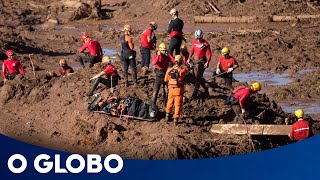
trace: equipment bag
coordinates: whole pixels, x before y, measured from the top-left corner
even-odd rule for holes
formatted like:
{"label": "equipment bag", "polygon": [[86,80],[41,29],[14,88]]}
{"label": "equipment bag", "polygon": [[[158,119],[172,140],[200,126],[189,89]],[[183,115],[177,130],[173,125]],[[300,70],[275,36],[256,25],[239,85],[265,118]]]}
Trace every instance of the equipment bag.
{"label": "equipment bag", "polygon": [[178,87],[179,85],[178,79],[179,77],[179,70],[174,68],[171,70],[170,70],[169,74],[170,78],[168,84],[169,86],[174,87]]}
{"label": "equipment bag", "polygon": [[127,111],[129,116],[138,116],[140,109],[141,102],[142,104],[143,102],[141,99],[137,98],[135,98],[132,102],[130,106],[128,107]]}
{"label": "equipment bag", "polygon": [[142,102],[140,106],[140,111],[139,109],[138,117],[140,117],[144,119],[148,118],[149,116],[149,104],[145,102]]}

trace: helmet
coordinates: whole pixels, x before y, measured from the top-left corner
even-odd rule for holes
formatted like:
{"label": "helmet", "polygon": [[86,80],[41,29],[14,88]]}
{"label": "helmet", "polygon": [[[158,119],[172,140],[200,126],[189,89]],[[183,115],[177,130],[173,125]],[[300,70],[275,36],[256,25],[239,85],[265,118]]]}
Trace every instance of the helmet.
{"label": "helmet", "polygon": [[67,61],[64,59],[60,59],[59,64],[59,65],[66,64],[67,64]]}
{"label": "helmet", "polygon": [[183,58],[181,55],[176,55],[175,58],[175,62],[181,62]]}
{"label": "helmet", "polygon": [[157,25],[156,22],[152,21],[151,23],[150,21],[150,25],[154,28],[155,31],[157,29]]}
{"label": "helmet", "polygon": [[221,50],[221,54],[224,55],[231,53],[230,52],[230,50],[226,47],[225,47]]}
{"label": "helmet", "polygon": [[8,50],[7,49],[6,54],[8,57],[14,55],[16,53],[12,50]]}
{"label": "helmet", "polygon": [[183,51],[186,51],[187,49],[186,45],[182,44],[184,45],[181,45],[180,49]]}
{"label": "helmet", "polygon": [[124,29],[122,30],[127,31],[131,31],[132,29],[132,27],[130,25],[126,24],[125,26],[124,24]]}
{"label": "helmet", "polygon": [[84,33],[81,38],[81,42],[84,43],[86,38],[87,38],[90,36],[86,33]]}
{"label": "helmet", "polygon": [[165,43],[161,43],[159,46],[159,50],[162,51],[166,51],[167,49],[166,44]]}
{"label": "helmet", "polygon": [[109,63],[110,61],[109,56],[104,56],[102,59],[102,63]]}
{"label": "helmet", "polygon": [[203,32],[200,30],[196,30],[195,33],[195,38],[197,39],[201,39],[203,36]]}
{"label": "helmet", "polygon": [[251,85],[251,89],[256,92],[261,90],[261,86],[259,82],[255,82]]}
{"label": "helmet", "polygon": [[175,15],[179,12],[177,10],[173,8],[174,9],[171,9],[169,13],[171,14],[169,15]]}
{"label": "helmet", "polygon": [[303,110],[299,109],[295,111],[295,116],[299,118],[301,118],[305,115],[304,114]]}

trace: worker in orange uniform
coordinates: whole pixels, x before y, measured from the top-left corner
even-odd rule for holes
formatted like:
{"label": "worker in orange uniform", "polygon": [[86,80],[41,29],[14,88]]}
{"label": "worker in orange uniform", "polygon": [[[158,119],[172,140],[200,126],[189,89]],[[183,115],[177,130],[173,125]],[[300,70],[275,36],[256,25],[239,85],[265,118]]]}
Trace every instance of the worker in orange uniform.
{"label": "worker in orange uniform", "polygon": [[293,140],[299,141],[305,139],[309,137],[310,133],[310,131],[309,122],[303,119],[304,114],[303,110],[299,109],[295,111],[295,116],[299,119],[292,125],[292,129],[290,134],[289,135],[290,139]]}
{"label": "worker in orange uniform", "polygon": [[65,59],[61,59],[59,62],[59,66],[60,66],[58,70],[60,76],[70,75],[70,74],[74,73],[74,70],[68,65],[66,60]]}
{"label": "worker in orange uniform", "polygon": [[226,47],[224,47],[221,51],[221,56],[220,56],[216,67],[216,71],[214,75],[215,76],[221,74],[221,76],[224,80],[227,86],[230,87],[231,87],[233,78],[233,74],[232,73],[235,69],[239,67],[238,62],[231,56],[230,55],[230,50]]}
{"label": "worker in orange uniform", "polygon": [[132,27],[129,25],[124,25],[124,27],[123,29],[125,34],[124,35],[120,37],[120,40],[122,48],[121,54],[121,58],[123,65],[123,74],[125,82],[125,86],[127,87],[129,86],[128,81],[128,69],[130,65],[132,72],[132,77],[134,85],[137,86],[137,77],[136,58],[136,52],[134,49],[134,45],[130,36],[131,35]]}
{"label": "worker in orange uniform", "polygon": [[141,58],[142,59],[141,62],[142,73],[143,75],[147,73],[149,69],[150,62],[150,58],[151,50],[155,49],[156,45],[156,37],[154,32],[157,28],[157,24],[154,22],[150,22],[149,27],[142,33],[141,38],[141,44],[140,48]]}
{"label": "worker in orange uniform", "polygon": [[200,85],[204,88],[205,92],[206,95],[209,96],[209,92],[207,86],[206,88],[205,82],[203,76],[205,69],[209,67],[209,62],[210,64],[212,54],[211,50],[210,45],[207,41],[203,39],[203,32],[200,30],[196,30],[195,33],[195,39],[193,42],[190,52],[190,57],[187,63],[190,64],[191,62],[190,58],[193,60],[194,66],[195,79],[196,79],[194,91],[192,95],[192,99],[196,99],[198,95],[198,91],[200,87]]}
{"label": "worker in orange uniform", "polygon": [[171,68],[170,68],[166,71],[165,80],[168,84],[168,88],[169,92],[168,93],[168,99],[166,109],[166,121],[169,121],[170,112],[174,106],[174,113],[173,117],[174,119],[174,123],[177,124],[180,117],[181,112],[183,103],[184,85],[184,79],[187,73],[187,71],[183,66],[182,68],[182,63],[183,57],[180,55],[176,55],[175,58],[175,65]]}
{"label": "worker in orange uniform", "polygon": [[231,98],[229,104],[230,104],[233,111],[235,112],[236,116],[234,119],[234,122],[239,123],[243,123],[243,120],[249,116],[250,104],[250,96],[252,93],[256,93],[261,90],[261,86],[259,82],[253,82],[250,87],[241,86],[234,91],[234,94],[229,98]]}
{"label": "worker in orange uniform", "polygon": [[15,75],[21,74],[23,78],[25,74],[25,73],[24,69],[19,60],[16,59],[16,56],[14,51],[12,50],[8,50],[7,49],[6,54],[8,58],[8,59],[3,62],[2,75],[5,83],[8,80],[12,80],[17,76]]}
{"label": "worker in orange uniform", "polygon": [[[94,84],[90,91],[87,95],[92,97],[93,93],[99,84],[100,82],[109,88],[112,88],[117,85],[119,78],[120,80],[120,76],[119,76],[116,68],[112,65],[108,56],[104,56],[102,59],[102,64],[105,69],[101,72],[89,80],[93,81],[94,79]],[[102,78],[105,74],[106,78]]]}
{"label": "worker in orange uniform", "polygon": [[79,53],[84,53],[85,50],[88,49],[89,53],[85,53],[85,55],[81,55],[77,57],[77,59],[82,67],[83,68],[85,68],[84,62],[89,62],[89,67],[93,67],[94,64],[98,62],[101,62],[101,57],[102,59],[103,54],[101,46],[99,42],[95,40],[92,40],[87,33],[85,33],[82,35],[81,42],[85,44],[79,49]]}

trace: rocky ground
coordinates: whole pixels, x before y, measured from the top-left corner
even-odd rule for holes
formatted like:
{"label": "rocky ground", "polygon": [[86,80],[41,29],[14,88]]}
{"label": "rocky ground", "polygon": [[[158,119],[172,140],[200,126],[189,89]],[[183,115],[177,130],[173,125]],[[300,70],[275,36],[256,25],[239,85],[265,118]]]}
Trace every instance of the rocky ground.
{"label": "rocky ground", "polygon": [[[49,76],[46,71],[56,71],[59,58],[64,58],[75,66],[76,51],[81,45],[80,38],[83,32],[87,32],[105,48],[120,51],[119,38],[122,26],[128,23],[132,24],[134,31],[133,40],[139,53],[140,34],[151,20],[157,21],[159,28],[156,34],[159,42],[169,42],[165,30],[170,17],[168,12],[173,6],[180,10],[182,18],[185,22],[186,45],[190,47],[195,29],[200,28],[206,30],[205,37],[213,48],[213,59],[207,72],[213,70],[221,47],[227,46],[231,49],[231,53],[241,65],[234,73],[252,72],[265,70],[279,73],[287,71],[291,75],[296,75],[298,70],[311,69],[312,71],[296,77],[293,82],[282,86],[273,86],[263,83],[263,87],[268,89],[268,95],[262,94],[253,96],[254,104],[257,108],[253,115],[254,116],[265,110],[266,114],[265,118],[254,117],[249,120],[253,123],[284,124],[287,117],[293,123],[293,116],[278,106],[277,102],[299,99],[319,102],[319,55],[318,51],[320,43],[319,34],[319,19],[290,22],[269,22],[270,15],[318,14],[320,7],[315,3],[300,2],[251,0],[243,1],[224,0],[216,1],[207,1],[213,4],[222,12],[222,16],[257,16],[258,21],[251,24],[197,24],[193,22],[193,16],[213,13],[213,8],[202,1],[187,1],[173,0],[147,1],[143,0],[133,1],[102,1],[102,10],[97,13],[95,2],[61,1],[38,1],[0,1],[1,8],[0,27],[0,61],[5,59],[4,50],[14,49],[26,70],[27,78],[15,80],[5,84],[0,80],[1,125],[0,132],[11,137],[30,143],[54,149],[80,153],[95,153],[104,154],[115,153],[127,158],[150,159],[169,159],[210,157],[240,154],[262,150],[292,143],[287,137],[253,137],[252,141],[246,136],[224,136],[214,135],[209,132],[210,126],[215,123],[229,123],[234,117],[229,107],[223,105],[223,99],[231,93],[218,81],[218,87],[210,89],[210,99],[203,98],[197,101],[188,102],[192,91],[192,86],[187,86],[186,101],[183,114],[194,116],[195,123],[190,124],[188,119],[176,126],[162,122],[163,114],[160,115],[157,122],[127,121],[99,114],[86,112],[88,98],[85,93],[90,87],[89,78],[103,69],[99,66],[89,69],[81,69],[71,76],[62,78]],[[126,96],[134,93],[145,100],[149,100],[152,94],[154,74],[139,79],[140,89],[131,86],[127,89],[121,81],[116,90],[117,95]],[[29,53],[38,68],[34,79],[30,64]],[[314,120],[320,117],[320,113],[316,112],[306,116]],[[319,130],[319,123],[315,122],[312,129],[316,134]],[[103,91],[103,97],[110,95],[109,91]],[[162,103],[158,102],[159,108],[163,112]],[[121,65],[116,63],[117,68],[121,70]],[[235,87],[244,83],[234,83]]]}

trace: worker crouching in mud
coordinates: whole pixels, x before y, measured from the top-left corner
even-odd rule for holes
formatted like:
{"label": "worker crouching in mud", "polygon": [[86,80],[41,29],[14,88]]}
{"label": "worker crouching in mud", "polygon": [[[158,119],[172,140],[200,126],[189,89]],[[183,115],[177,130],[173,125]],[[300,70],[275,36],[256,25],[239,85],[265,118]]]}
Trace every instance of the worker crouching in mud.
{"label": "worker crouching in mud", "polygon": [[12,50],[8,50],[7,49],[6,54],[8,58],[8,59],[3,62],[2,77],[3,75],[4,82],[6,82],[8,80],[12,80],[17,76],[15,75],[21,74],[23,78],[25,74],[25,73],[24,69],[19,60],[16,59],[15,52]]}
{"label": "worker crouching in mud", "polygon": [[249,87],[242,86],[233,91],[233,95],[229,97],[225,100],[225,104],[227,105],[231,105],[232,110],[235,112],[236,116],[233,121],[234,123],[238,123],[240,124],[244,123],[244,120],[249,117],[250,103],[250,96],[252,93],[256,93],[261,90],[261,86],[260,83],[256,82],[255,82]]}
{"label": "worker crouching in mud", "polygon": [[[167,99],[167,95],[166,91],[167,91],[166,85],[164,80],[165,76],[165,74],[169,66],[169,63],[174,63],[174,57],[173,57],[169,54],[168,53],[167,48],[165,43],[161,43],[159,46],[159,50],[155,56],[153,57],[152,62],[155,68],[156,77],[155,79],[154,90],[152,98],[152,106],[154,111],[156,111],[155,106],[156,108],[157,97],[160,90],[161,85],[163,85],[165,97],[164,99]],[[164,104],[166,104],[165,101]]]}
{"label": "worker crouching in mud", "polygon": [[[112,88],[117,85],[118,81],[120,79],[120,75],[119,77],[117,70],[110,62],[110,60],[108,56],[104,56],[102,60],[102,64],[104,68],[105,66],[105,70],[101,72],[89,80],[94,81],[95,79],[94,84],[89,93],[87,93],[88,96],[92,96],[93,94],[93,93],[99,84],[100,83],[104,84],[105,85],[109,88]],[[107,79],[106,78],[102,78],[103,75],[106,75]]]}
{"label": "worker crouching in mud", "polygon": [[216,71],[214,75],[215,76],[221,74],[220,77],[222,77],[224,79],[225,83],[228,88],[231,88],[232,84],[233,76],[232,72],[237,68],[239,67],[238,62],[231,56],[230,55],[230,50],[226,47],[224,47],[221,51],[221,55],[218,60],[218,62],[216,67]]}
{"label": "worker crouching in mud", "polygon": [[61,59],[59,62],[59,67],[58,71],[60,76],[67,76],[75,72],[74,71],[69,65],[68,65],[66,60],[65,59]]}
{"label": "worker crouching in mud", "polygon": [[176,55],[175,58],[175,65],[171,68],[168,69],[165,76],[165,80],[168,84],[168,88],[169,92],[168,93],[168,100],[166,108],[166,116],[165,120],[169,122],[170,114],[170,113],[173,107],[174,107],[174,113],[173,117],[174,119],[174,123],[177,124],[180,117],[181,112],[183,103],[184,85],[184,79],[187,73],[186,69],[182,67],[182,63],[183,57],[180,55]]}
{"label": "worker crouching in mud", "polygon": [[87,33],[86,33],[82,35],[81,42],[85,43],[84,44],[79,50],[79,53],[84,53],[85,50],[88,49],[89,53],[85,53],[85,55],[79,55],[77,58],[82,68],[85,68],[84,62],[89,62],[89,67],[93,67],[94,64],[98,62],[101,62],[101,57],[102,59],[103,54],[101,46],[99,42],[95,40],[92,40]]}
{"label": "worker crouching in mud", "polygon": [[303,110],[299,109],[295,111],[295,116],[296,116],[298,120],[292,125],[292,129],[290,134],[289,135],[290,139],[292,140],[299,141],[308,138],[310,135],[310,131],[309,122],[303,119],[304,114]]}

